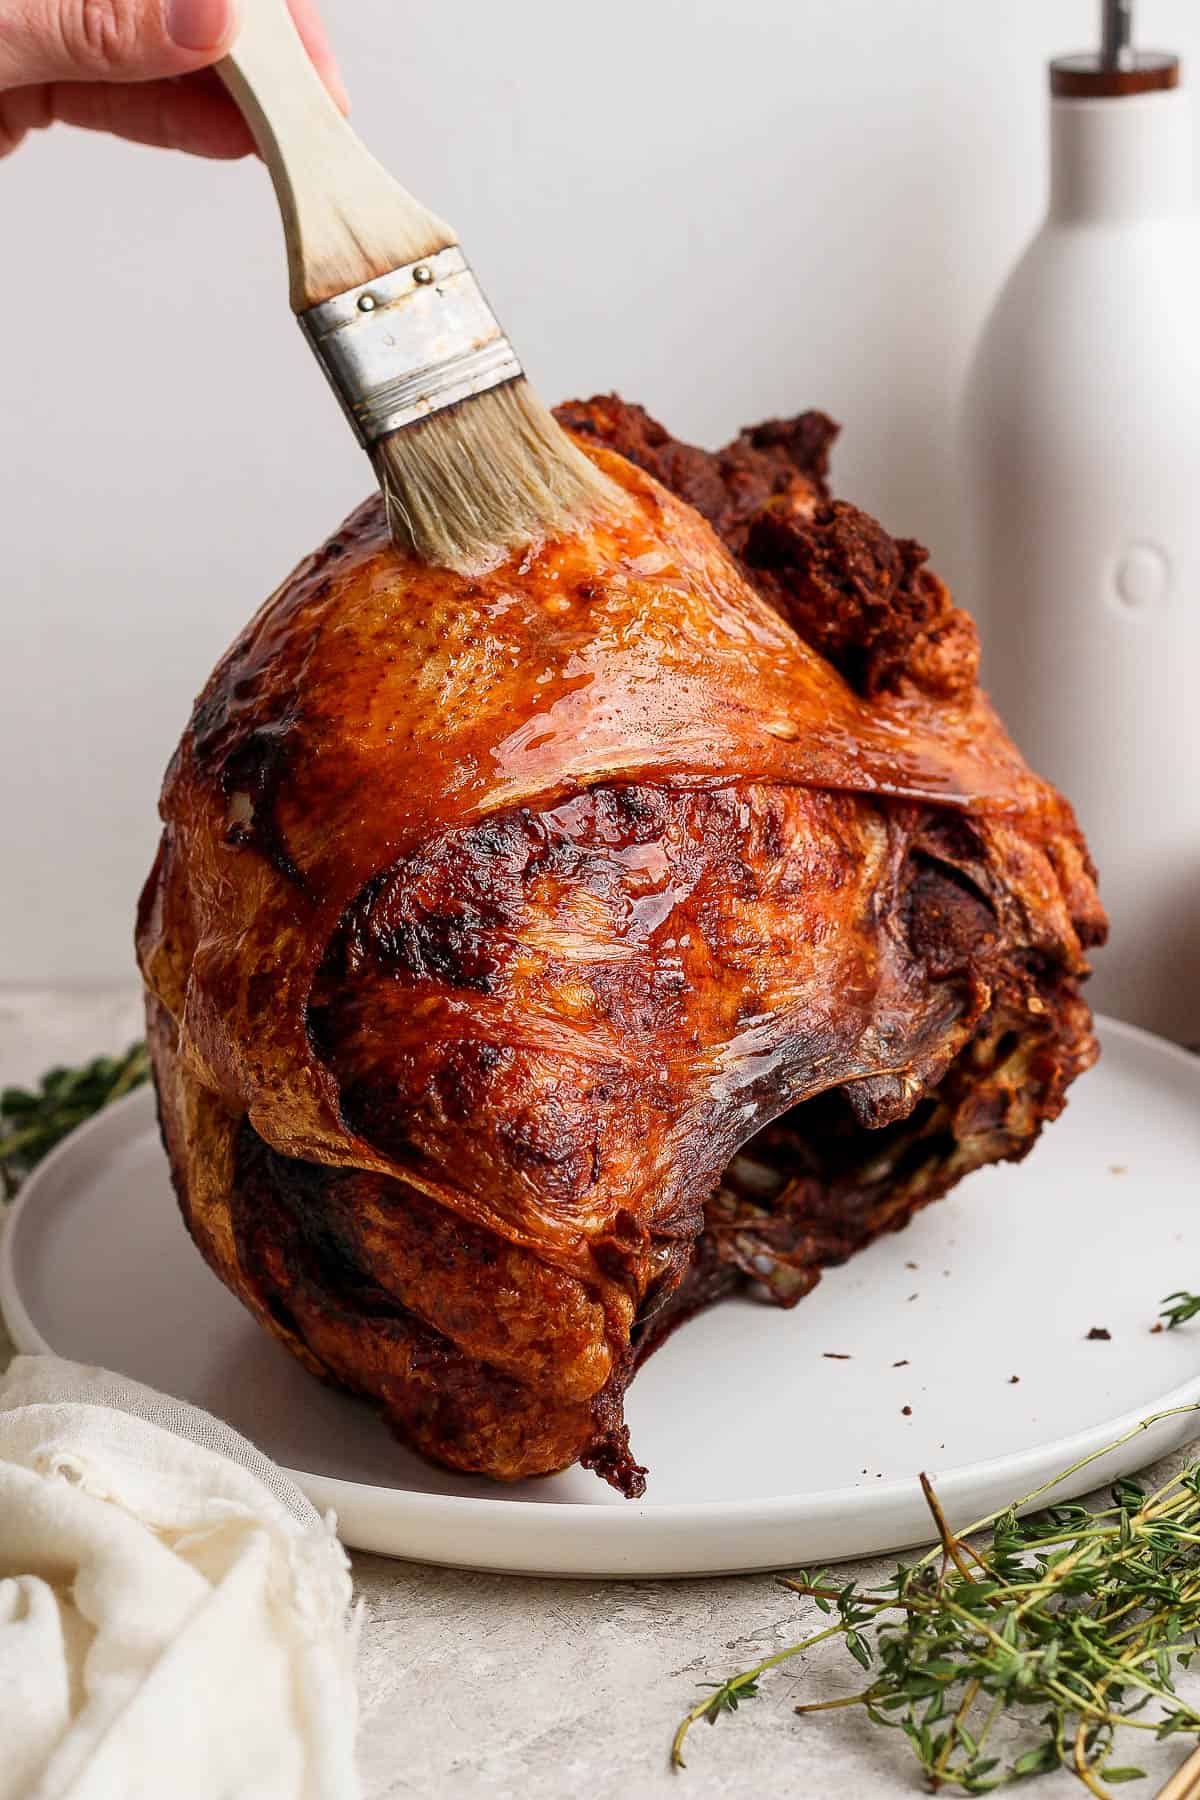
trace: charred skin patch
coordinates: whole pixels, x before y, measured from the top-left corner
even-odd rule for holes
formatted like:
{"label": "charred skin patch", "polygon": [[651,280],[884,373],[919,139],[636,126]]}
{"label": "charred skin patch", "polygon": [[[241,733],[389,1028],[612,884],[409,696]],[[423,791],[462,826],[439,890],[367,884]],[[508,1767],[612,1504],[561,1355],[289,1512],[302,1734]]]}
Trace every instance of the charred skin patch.
{"label": "charred skin patch", "polygon": [[291,855],[277,812],[277,800],[287,781],[289,765],[289,741],[296,725],[293,718],[286,718],[271,725],[258,728],[239,740],[229,751],[221,765],[219,780],[228,804],[227,842],[257,851],[299,889],[305,890],[306,880]]}
{"label": "charred skin patch", "polygon": [[[706,1056],[713,1057],[713,1083],[741,1082],[758,1102],[776,1080],[795,1080],[795,1063],[826,1056],[861,1033],[862,1022],[850,1008],[831,1036],[789,1026],[787,1011],[807,977],[802,942],[813,970],[858,952],[828,936],[829,912],[849,907],[868,929],[883,834],[872,824],[872,850],[864,857],[859,828],[862,809],[840,796],[785,790],[673,792],[622,784],[576,796],[540,815],[519,809],[444,835],[373,880],[346,913],[327,950],[307,1014],[311,1042],[339,1083],[343,1115],[369,1142],[456,1182],[505,1178],[546,1206],[584,1210],[647,1166],[649,1143],[663,1165],[662,1209],[668,1212],[697,1155],[722,1153],[699,1117],[693,1141],[663,1141],[663,1129]],[[747,1069],[720,1076],[721,1047],[743,1036]]]}

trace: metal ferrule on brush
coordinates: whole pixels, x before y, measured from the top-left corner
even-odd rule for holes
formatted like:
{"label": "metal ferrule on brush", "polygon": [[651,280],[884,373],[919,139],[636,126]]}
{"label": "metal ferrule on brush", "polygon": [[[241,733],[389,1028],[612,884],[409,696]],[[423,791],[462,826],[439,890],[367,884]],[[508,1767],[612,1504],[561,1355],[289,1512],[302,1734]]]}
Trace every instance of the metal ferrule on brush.
{"label": "metal ferrule on brush", "polygon": [[410,424],[522,375],[523,367],[489,307],[460,247],[454,245],[316,305],[297,317],[364,449]]}

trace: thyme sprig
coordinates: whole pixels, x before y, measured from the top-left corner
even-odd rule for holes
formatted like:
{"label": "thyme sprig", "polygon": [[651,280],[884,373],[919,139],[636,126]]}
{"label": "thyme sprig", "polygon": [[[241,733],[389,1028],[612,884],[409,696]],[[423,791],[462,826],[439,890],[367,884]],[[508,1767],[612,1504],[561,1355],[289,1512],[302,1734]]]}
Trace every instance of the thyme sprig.
{"label": "thyme sprig", "polygon": [[[1188,1666],[1200,1643],[1200,1461],[1190,1463],[1152,1493],[1125,1478],[1114,1483],[1108,1506],[1093,1511],[1076,1504],[1053,1503],[1022,1519],[1017,1512],[1048,1497],[1063,1481],[1164,1418],[1197,1411],[1199,1402],[1155,1414],[1003,1510],[952,1533],[928,1477],[920,1478],[939,1541],[932,1551],[875,1587],[837,1583],[828,1572],[802,1572],[780,1584],[811,1601],[831,1623],[717,1685],[683,1717],[672,1743],[672,1763],[681,1769],[687,1732],[702,1718],[711,1723],[759,1694],[762,1675],[830,1638],[838,1638],[871,1678],[864,1688],[837,1699],[797,1706],[800,1714],[860,1705],[875,1724],[903,1732],[929,1787],[979,1795],[1051,1770],[1068,1769],[1096,1797],[1144,1774],[1138,1764],[1114,1759],[1114,1739],[1121,1728],[1149,1733],[1157,1740],[1176,1733],[1200,1734],[1200,1711],[1175,1692],[1175,1671]],[[1017,1721],[1017,1745],[997,1746],[994,1729],[1003,1714]]]}
{"label": "thyme sprig", "polygon": [[0,1091],[0,1199],[10,1200],[25,1177],[66,1135],[98,1111],[149,1079],[149,1063],[145,1044],[137,1043],[118,1056],[100,1056],[79,1067],[56,1067],[48,1071],[34,1090],[10,1087]]}

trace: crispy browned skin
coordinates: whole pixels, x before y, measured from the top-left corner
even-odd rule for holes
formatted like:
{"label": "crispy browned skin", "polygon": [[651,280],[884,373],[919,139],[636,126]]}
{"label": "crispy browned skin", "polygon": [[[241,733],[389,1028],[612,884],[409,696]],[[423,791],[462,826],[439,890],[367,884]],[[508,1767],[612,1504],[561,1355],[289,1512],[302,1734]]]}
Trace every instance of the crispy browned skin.
{"label": "crispy browned skin", "polygon": [[562,408],[561,418],[629,496],[627,514],[471,581],[397,557],[374,499],[284,584],[225,656],[198,702],[163,789],[164,840],[140,909],[139,944],[165,1138],[188,1229],[220,1277],[315,1372],[374,1398],[402,1438],[436,1460],[510,1480],[583,1461],[632,1495],[643,1485],[622,1420],[623,1393],[637,1360],[686,1314],[746,1280],[789,1305],[835,1263],[986,1161],[1023,1155],[1096,1051],[1078,982],[1105,923],[1071,809],[1023,765],[978,688],[975,633],[913,545],[827,494],[824,459],[835,428],[818,413],[757,428],[715,456],[677,443],[642,412],[611,398]]}

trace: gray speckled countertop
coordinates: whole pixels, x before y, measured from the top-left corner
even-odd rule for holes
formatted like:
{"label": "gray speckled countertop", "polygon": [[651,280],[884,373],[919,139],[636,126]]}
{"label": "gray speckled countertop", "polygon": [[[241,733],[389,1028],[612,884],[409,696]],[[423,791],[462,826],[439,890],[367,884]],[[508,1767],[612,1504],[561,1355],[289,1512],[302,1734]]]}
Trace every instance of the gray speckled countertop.
{"label": "gray speckled countertop", "polygon": [[[800,1604],[765,1575],[670,1582],[566,1582],[471,1573],[355,1555],[353,1571],[366,1611],[361,1657],[361,1763],[367,1800],[494,1797],[498,1800],[634,1800],[671,1793],[683,1800],[904,1796],[921,1792],[915,1766],[898,1734],[880,1732],[851,1710],[801,1721],[790,1710],[796,1702],[850,1691],[856,1668],[837,1647],[821,1647],[765,1679],[762,1698],[712,1729],[694,1729],[686,1773],[667,1768],[668,1743],[679,1715],[697,1696],[697,1684],[746,1666],[813,1628]],[[0,994],[0,1083],[31,1080],[49,1065],[121,1047],[140,1032],[140,1009],[132,991],[7,990]],[[1137,1744],[1137,1760],[1161,1781],[1183,1759],[1178,1739],[1160,1747]],[[1083,1792],[1073,1778],[1058,1774],[1028,1790],[1040,1800]],[[847,1575],[879,1579],[890,1563],[846,1565]],[[1152,1780],[1122,1790],[1150,1800]],[[0,1332],[0,1363],[8,1353]]]}

